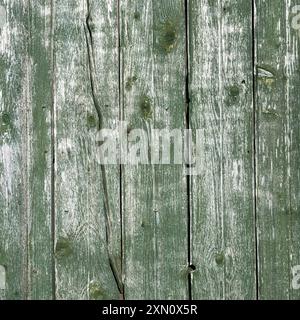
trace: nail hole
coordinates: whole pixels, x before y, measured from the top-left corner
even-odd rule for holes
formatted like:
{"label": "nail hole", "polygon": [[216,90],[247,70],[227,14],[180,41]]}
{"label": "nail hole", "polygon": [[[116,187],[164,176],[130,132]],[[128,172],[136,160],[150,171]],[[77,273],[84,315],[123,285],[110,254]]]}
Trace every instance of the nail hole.
{"label": "nail hole", "polygon": [[192,264],[188,266],[190,267],[188,268],[190,272],[192,272],[196,270],[196,269],[195,265]]}
{"label": "nail hole", "polygon": [[135,20],[139,20],[140,18],[140,13],[136,11],[134,14],[134,18]]}
{"label": "nail hole", "polygon": [[127,134],[131,134],[129,133],[131,132],[133,128],[132,129],[129,125],[127,128]]}
{"label": "nail hole", "polygon": [[185,166],[187,168],[194,168],[195,166],[195,164],[190,163],[186,163]]}

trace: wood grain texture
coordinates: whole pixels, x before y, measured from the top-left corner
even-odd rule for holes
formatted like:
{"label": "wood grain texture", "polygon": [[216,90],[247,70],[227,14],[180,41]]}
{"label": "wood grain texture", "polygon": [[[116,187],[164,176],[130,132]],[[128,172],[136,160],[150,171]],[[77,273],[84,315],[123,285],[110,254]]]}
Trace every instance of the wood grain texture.
{"label": "wood grain texture", "polygon": [[[289,207],[291,219],[291,232],[290,237],[291,241],[290,246],[290,265],[292,269],[288,270],[291,275],[292,287],[290,287],[290,293],[289,298],[293,300],[300,300],[300,281],[299,283],[300,275],[300,167],[299,163],[300,155],[300,114],[299,110],[300,92],[300,80],[299,76],[300,72],[299,54],[300,50],[300,33],[299,16],[298,17],[298,29],[296,30],[292,28],[291,21],[295,14],[290,13],[292,8],[300,3],[294,0],[287,2],[286,15],[287,19],[290,23],[287,28],[286,66],[287,82],[287,99],[289,139],[290,139],[289,148],[289,153],[290,157],[289,161],[290,165],[289,184],[289,193],[290,202]],[[299,8],[297,14],[299,15]]]}
{"label": "wood grain texture", "polygon": [[0,148],[0,223],[1,227],[0,238],[0,264],[5,271],[5,276],[0,292],[0,299],[24,299],[27,294],[27,226],[28,204],[28,152],[27,109],[29,105],[29,84],[28,80],[30,65],[27,47],[28,27],[28,4],[24,1],[0,1],[1,12],[0,47]]}
{"label": "wood grain texture", "polygon": [[[300,93],[299,64],[300,19],[297,0],[147,0],[0,0],[0,299],[273,299],[300,299],[300,171],[299,167],[300,147],[299,107]],[[138,151],[134,129],[143,129],[144,147],[138,153],[148,159],[149,164],[100,164],[100,129],[117,129],[120,120],[125,120],[128,125],[122,133],[129,141],[122,154]],[[174,164],[171,154],[171,164],[150,164],[156,150],[165,151],[156,140],[155,150],[151,149],[155,129],[161,129],[161,143],[175,129],[182,130],[189,127],[193,130],[193,155],[197,165]],[[198,169],[197,175],[185,176],[189,169]],[[171,137],[170,153],[178,150]]]}
{"label": "wood grain texture", "polygon": [[3,12],[1,19],[1,146],[2,153],[1,172],[1,227],[0,263],[5,270],[4,287],[1,291],[1,296],[10,299],[29,298],[48,299],[52,297],[51,230],[51,214],[50,167],[51,161],[50,138],[51,78],[50,49],[51,17],[50,2],[40,0],[33,3],[25,2],[10,2],[0,4]]}
{"label": "wood grain texture", "polygon": [[118,58],[117,7],[115,1],[55,1],[55,153],[55,243],[56,277],[56,299],[119,299],[118,287],[111,268],[112,256],[120,261],[119,223],[119,169],[112,169],[106,174],[109,178],[105,181],[101,167],[97,161],[98,147],[96,143],[97,133],[102,122],[106,125],[118,118],[119,112],[118,81]]}
{"label": "wood grain texture", "polygon": [[[178,165],[125,165],[122,176],[123,188],[124,254],[125,299],[184,299],[188,298],[187,213],[187,185],[182,166]],[[120,19],[121,23],[121,51],[122,77],[123,119],[128,121],[128,138],[132,140],[131,133],[133,129],[145,129],[145,141],[151,141],[151,133],[154,128],[163,129],[185,128],[185,46],[184,1],[178,0],[173,1],[155,0],[153,1],[121,1]]]}
{"label": "wood grain texture", "polygon": [[259,290],[259,299],[286,299],[299,298],[299,291],[292,289],[292,268],[300,264],[299,255],[299,225],[300,221],[299,210],[299,90],[299,31],[293,29],[291,24],[292,18],[292,7],[297,4],[296,1],[262,1],[256,0],[256,7],[257,16],[256,25],[256,37],[257,75],[256,79],[257,121],[257,137],[258,141],[257,160],[257,202],[258,232]]}
{"label": "wood grain texture", "polygon": [[251,1],[214,1],[204,0],[198,1],[190,0],[189,4],[190,22],[189,68],[190,76],[190,125],[192,129],[200,129],[200,139],[197,146],[198,150],[199,174],[191,178],[191,206],[192,215],[191,246],[192,262],[196,268],[192,276],[192,298],[197,299],[255,299],[255,248],[253,194],[253,172],[252,157],[253,151],[252,134],[253,130],[252,71],[252,62]]}
{"label": "wood grain texture", "polygon": [[52,299],[53,268],[52,261],[53,253],[52,249],[51,214],[51,165],[52,161],[51,138],[51,118],[52,96],[52,15],[51,0],[37,0],[29,2],[29,23],[28,46],[30,67],[28,78],[29,102],[26,110],[27,114],[28,138],[28,220],[24,223],[28,223],[28,299]]}

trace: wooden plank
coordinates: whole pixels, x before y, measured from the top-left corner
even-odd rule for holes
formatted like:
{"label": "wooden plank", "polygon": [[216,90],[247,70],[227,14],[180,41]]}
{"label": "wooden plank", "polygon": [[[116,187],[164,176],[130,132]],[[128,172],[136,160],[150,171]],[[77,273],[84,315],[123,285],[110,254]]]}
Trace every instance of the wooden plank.
{"label": "wooden plank", "polygon": [[[300,232],[299,107],[299,28],[291,26],[296,12],[297,0],[255,0],[255,39],[252,38],[252,2],[196,0],[121,0],[117,2],[112,0],[38,0],[32,1],[0,0],[0,299],[116,299],[124,297],[124,284],[126,299],[188,299],[190,288],[193,299],[255,299],[257,294],[259,299],[300,299]],[[196,142],[198,173],[187,180],[182,165],[124,165],[120,173],[120,165],[99,165],[99,129],[117,127],[119,118],[128,121],[127,137],[132,139],[135,128],[144,130],[146,141],[152,142],[154,129],[183,129],[188,126],[199,132],[200,139]],[[189,48],[186,52],[185,5],[188,4]],[[255,81],[253,85],[253,40],[255,40]],[[186,88],[186,53],[189,64],[188,87]],[[186,110],[186,100],[189,96],[191,102]],[[146,154],[152,156],[152,150],[148,148]],[[253,115],[253,95],[256,111]],[[255,240],[257,234],[257,258]]]}
{"label": "wooden plank", "polygon": [[199,129],[200,138],[197,142],[199,170],[198,175],[191,176],[191,209],[192,213],[191,260],[196,268],[192,275],[192,298],[197,299],[252,299],[256,298],[255,281],[255,252],[252,161],[253,148],[252,137],[253,128],[252,69],[252,40],[251,1],[238,2],[231,0],[225,1],[189,0],[190,31],[189,55],[190,125],[193,130]]}
{"label": "wooden plank", "polygon": [[292,285],[292,271],[294,267],[300,264],[299,255],[299,225],[300,221],[298,212],[299,204],[299,110],[298,106],[299,96],[298,84],[299,80],[299,63],[298,59],[299,47],[299,32],[291,27],[292,7],[297,4],[296,1],[264,1],[256,0],[257,19],[256,23],[257,87],[256,97],[257,105],[257,137],[258,141],[257,156],[257,199],[259,266],[259,299],[282,299],[299,298],[299,291],[293,290]]}
{"label": "wooden plank", "polygon": [[[4,198],[1,202],[4,206],[4,210],[9,216],[3,215],[3,236],[6,241],[11,241],[10,245],[5,244],[6,250],[2,249],[1,254],[4,264],[6,288],[6,298],[19,297],[28,297],[51,298],[51,263],[50,168],[51,159],[50,150],[50,118],[51,96],[49,35],[50,31],[50,11],[48,2],[48,13],[45,1],[38,1],[30,8],[26,3],[12,3],[2,6],[4,21],[2,25],[2,58],[3,78],[1,84],[3,102],[1,132],[1,142],[3,157],[1,177],[6,181],[0,184],[4,187],[2,194]],[[32,37],[37,27],[40,34]],[[19,266],[20,270],[13,267],[11,265]],[[14,292],[10,290],[15,286]]]}
{"label": "wooden plank", "polygon": [[0,295],[8,299],[17,298],[27,298],[50,299],[52,295],[51,230],[51,192],[50,188],[51,142],[50,126],[51,120],[50,114],[51,104],[51,43],[50,39],[51,29],[51,16],[50,1],[39,0],[34,3],[19,2],[1,3],[1,82],[1,148],[2,152],[1,173],[1,230],[0,261],[3,271],[3,284],[5,291]]}
{"label": "wooden plank", "polygon": [[119,112],[118,79],[118,10],[116,1],[85,1],[75,0],[57,1],[55,3],[55,135],[56,142],[55,151],[55,231],[56,299],[119,299],[118,285],[114,277],[120,279],[120,244],[119,172],[118,168],[107,169],[106,182],[97,159],[98,147],[96,142],[98,129],[103,125],[109,127],[112,122],[118,119]]}
{"label": "wooden plank", "polygon": [[37,0],[30,2],[29,13],[30,20],[29,33],[29,45],[30,67],[28,78],[28,88],[30,92],[30,103],[27,110],[28,140],[28,248],[28,298],[33,299],[52,299],[53,268],[52,261],[51,202],[51,165],[52,161],[51,138],[51,118],[52,96],[52,32],[51,28],[52,18],[51,0]]}
{"label": "wooden plank", "polygon": [[26,222],[28,211],[28,196],[27,189],[28,185],[27,146],[28,141],[27,124],[27,109],[29,105],[29,88],[28,75],[30,66],[27,48],[28,22],[28,7],[26,2],[22,1],[1,1],[0,2],[0,90],[0,159],[0,224],[1,228],[0,237],[0,252],[1,278],[0,299],[26,299],[27,287],[27,226]]}
{"label": "wooden plank", "polygon": [[[300,92],[299,86],[300,82],[299,76],[300,70],[299,58],[300,46],[300,41],[299,37],[300,33],[300,20],[299,15],[300,11],[299,2],[293,0],[287,3],[286,12],[286,16],[291,23],[287,25],[287,46],[286,61],[287,89],[288,129],[289,131],[289,145],[290,185],[289,189],[290,195],[290,213],[291,219],[290,223],[291,227],[290,259],[291,273],[291,279],[290,299],[300,300],[300,251],[299,247],[300,241],[300,170],[299,162],[300,156],[300,114],[299,110]],[[297,25],[293,20],[297,19]]]}
{"label": "wooden plank", "polygon": [[[126,299],[188,299],[187,279],[188,275],[187,198],[187,184],[181,165],[160,165],[140,164],[138,165],[125,165],[122,172],[124,236],[124,260],[125,294]],[[154,1],[121,1],[120,19],[121,23],[121,44],[123,119],[128,122],[128,139],[133,138],[134,129],[142,129],[145,133],[144,139],[151,141],[153,129],[185,129],[185,48],[184,1],[152,0]],[[133,147],[134,143],[130,143],[129,148]]]}

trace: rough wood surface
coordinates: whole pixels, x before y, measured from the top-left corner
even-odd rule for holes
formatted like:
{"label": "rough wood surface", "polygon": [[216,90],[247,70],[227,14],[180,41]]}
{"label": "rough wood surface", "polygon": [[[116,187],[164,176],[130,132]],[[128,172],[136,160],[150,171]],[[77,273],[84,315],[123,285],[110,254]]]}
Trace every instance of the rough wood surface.
{"label": "rough wood surface", "polygon": [[[187,265],[188,261],[187,208],[187,187],[182,165],[150,165],[125,166],[123,173],[123,194],[125,293],[126,299],[183,299],[188,298]],[[121,55],[122,75],[123,119],[128,121],[128,136],[130,140],[130,131],[136,128],[146,130],[146,141],[151,141],[151,133],[154,128],[163,129],[185,128],[185,47],[184,4],[182,0],[171,1],[159,0],[151,1],[121,1],[120,17],[121,21]]]}
{"label": "rough wood surface", "polygon": [[292,8],[296,5],[296,1],[257,1],[256,2],[257,19],[256,24],[256,75],[257,127],[256,136],[258,141],[257,156],[257,205],[258,227],[259,299],[284,299],[299,298],[300,291],[292,289],[293,268],[299,264],[299,228],[300,224],[299,211],[299,61],[299,30],[292,29]]}
{"label": "rough wood surface", "polygon": [[253,149],[253,141],[252,61],[251,2],[222,1],[192,0],[189,2],[190,24],[189,68],[190,76],[190,126],[194,129],[200,129],[200,140],[197,145],[199,161],[199,174],[191,178],[191,209],[192,213],[191,248],[192,262],[196,268],[192,276],[192,296],[196,299],[255,299],[255,231],[254,227],[252,159]]}
{"label": "rough wood surface", "polygon": [[[300,8],[296,0],[148,0],[0,0],[0,299],[290,299],[300,299],[300,187],[299,71]],[[154,129],[193,129],[193,149],[188,154],[196,157],[196,165],[174,164],[100,164],[101,129],[118,129],[119,120],[127,121],[128,126],[123,134],[130,141],[120,155],[133,151],[136,140],[134,129],[142,129],[145,149],[139,150],[140,156],[153,160],[153,151],[148,144],[154,141]],[[167,138],[167,131],[162,132],[162,140]],[[164,152],[157,142],[155,149]],[[177,151],[174,144],[169,151]],[[186,177],[187,172],[197,174]]]}
{"label": "rough wood surface", "polygon": [[110,117],[117,120],[119,113],[118,92],[117,7],[114,1],[70,1],[55,1],[55,73],[54,96],[55,148],[55,257],[56,290],[55,295],[57,299],[119,299],[118,288],[114,276],[118,275],[111,269],[120,261],[119,220],[119,172],[113,169],[105,174],[109,177],[104,179],[104,173],[97,161],[96,135],[102,120],[105,125],[110,125]]}
{"label": "rough wood surface", "polygon": [[28,79],[28,102],[25,110],[27,118],[27,135],[28,140],[26,149],[28,166],[27,171],[28,176],[27,180],[28,186],[26,189],[28,199],[27,209],[28,207],[27,221],[23,221],[28,227],[28,299],[51,299],[53,293],[52,289],[53,277],[52,253],[51,202],[51,165],[52,161],[51,144],[51,136],[52,78],[52,9],[50,0],[39,0],[29,2],[28,20],[29,22],[28,35],[28,55],[29,62]]}
{"label": "rough wood surface", "polygon": [[51,231],[50,183],[51,179],[50,172],[51,156],[50,143],[51,75],[51,52],[50,48],[51,18],[50,1],[39,0],[34,3],[10,1],[0,3],[1,9],[1,106],[1,126],[0,130],[1,138],[1,221],[0,262],[5,272],[3,282],[5,293],[0,295],[8,299],[31,298],[48,299],[52,297]]}
{"label": "rough wood surface", "polygon": [[27,236],[28,202],[28,165],[27,150],[28,146],[27,117],[27,110],[29,106],[29,71],[30,65],[27,48],[28,22],[28,7],[25,2],[13,1],[1,1],[0,4],[2,12],[0,34],[0,66],[1,70],[0,77],[0,108],[1,112],[0,125],[0,157],[1,161],[0,168],[0,208],[1,212],[0,219],[1,230],[0,237],[0,264],[5,271],[5,278],[0,289],[0,298],[7,299],[21,299],[26,297],[27,293]]}

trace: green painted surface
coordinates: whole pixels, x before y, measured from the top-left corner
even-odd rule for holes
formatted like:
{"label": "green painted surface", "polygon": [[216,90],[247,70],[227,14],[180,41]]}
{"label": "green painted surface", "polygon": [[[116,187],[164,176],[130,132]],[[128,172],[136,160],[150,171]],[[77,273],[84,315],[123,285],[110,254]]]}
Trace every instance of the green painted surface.
{"label": "green painted surface", "polygon": [[[125,297],[129,299],[188,299],[188,268],[187,201],[187,183],[181,165],[144,165],[137,166],[124,166],[122,173],[123,211]],[[145,140],[151,142],[153,129],[185,129],[185,55],[184,4],[183,0],[169,1],[154,1],[121,1],[121,16],[122,36],[121,40],[122,91],[123,102],[122,107],[122,118],[127,121],[131,130],[136,128],[145,130]],[[126,90],[126,82],[135,75],[137,79],[132,86],[130,91]],[[133,140],[130,130],[127,139]],[[133,19],[138,14],[139,19]]]}
{"label": "green painted surface", "polygon": [[299,263],[299,225],[300,220],[299,211],[299,113],[299,61],[297,57],[299,50],[299,31],[293,29],[291,23],[293,15],[292,8],[297,4],[294,0],[287,3],[280,1],[256,1],[258,15],[256,29],[257,65],[261,70],[265,70],[271,74],[267,77],[258,73],[256,79],[257,121],[256,125],[257,149],[257,194],[259,283],[259,298],[264,299],[299,299],[300,291],[293,289],[293,275],[292,271]]}
{"label": "green painted surface", "polygon": [[200,140],[197,144],[199,156],[199,174],[191,178],[191,186],[192,237],[191,246],[192,261],[196,268],[192,275],[192,297],[196,299],[256,299],[255,278],[255,226],[253,190],[253,127],[252,43],[251,2],[245,1],[239,5],[234,1],[191,1],[189,6],[190,20],[190,97],[190,118],[191,128],[200,130]]}
{"label": "green painted surface", "polygon": [[[296,0],[213,1],[209,0],[65,0],[40,0],[32,1],[0,0],[0,299],[287,299],[300,299],[300,218],[299,214],[300,188],[299,155],[300,151],[299,106],[299,29],[291,23],[297,21]],[[154,129],[198,129],[198,138],[193,130],[194,155],[198,152],[198,173],[187,177],[184,173],[195,169],[181,164],[154,164],[124,165],[99,163],[99,130],[116,128],[120,120],[127,121],[126,135],[131,152],[136,137],[134,129],[144,129],[144,143],[154,141]],[[148,147],[140,150],[145,159],[153,154]],[[163,139],[168,139],[166,131],[162,131]],[[171,151],[178,151],[178,146],[171,146]]]}
{"label": "green painted surface", "polygon": [[[54,101],[55,169],[54,193],[55,201],[54,224],[55,242],[55,298],[60,299],[119,299],[118,287],[113,276],[120,273],[119,265],[121,250],[120,238],[119,189],[119,168],[102,169],[97,162],[98,147],[96,143],[96,135],[102,121],[107,125],[113,124],[119,115],[118,94],[117,6],[111,1],[62,1],[55,1],[54,36],[55,60]],[[97,124],[91,126],[91,114],[94,118],[92,122]]]}
{"label": "green painted surface", "polygon": [[28,174],[28,230],[28,299],[52,299],[52,249],[51,226],[51,118],[52,88],[51,83],[52,68],[51,13],[51,1],[47,0],[38,0],[30,3],[29,11],[30,21],[29,35],[32,35],[28,41],[29,48],[30,70],[28,76],[29,78],[30,102],[27,108],[28,116],[28,161],[29,165]]}
{"label": "green painted surface", "polygon": [[28,72],[29,67],[27,41],[28,23],[28,8],[17,1],[1,1],[0,5],[6,17],[6,21],[2,23],[0,41],[1,45],[0,66],[1,70],[0,77],[0,84],[1,88],[0,103],[1,120],[0,127],[0,221],[1,228],[0,239],[0,264],[5,270],[5,277],[0,290],[0,297],[4,299],[24,299],[27,295],[27,253],[27,226],[26,221],[28,217],[28,195],[26,191],[28,185],[26,173],[28,169],[26,148],[28,140],[26,107],[29,107],[27,90]]}

